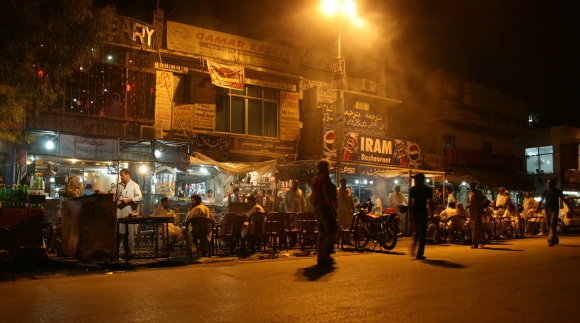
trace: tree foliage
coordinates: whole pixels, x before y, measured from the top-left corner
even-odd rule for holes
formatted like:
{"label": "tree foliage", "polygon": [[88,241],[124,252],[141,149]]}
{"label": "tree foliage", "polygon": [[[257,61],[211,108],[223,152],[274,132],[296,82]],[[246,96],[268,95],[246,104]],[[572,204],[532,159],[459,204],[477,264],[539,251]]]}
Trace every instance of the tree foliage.
{"label": "tree foliage", "polygon": [[2,51],[0,58],[0,139],[15,142],[31,141],[32,137],[10,129],[6,125],[19,124],[25,121],[27,113],[40,107],[52,105],[64,95],[64,80],[74,69],[91,64],[97,59],[99,49],[104,43],[112,40],[114,10],[110,7],[98,9],[92,7],[92,0],[1,0],[0,5],[0,47]]}

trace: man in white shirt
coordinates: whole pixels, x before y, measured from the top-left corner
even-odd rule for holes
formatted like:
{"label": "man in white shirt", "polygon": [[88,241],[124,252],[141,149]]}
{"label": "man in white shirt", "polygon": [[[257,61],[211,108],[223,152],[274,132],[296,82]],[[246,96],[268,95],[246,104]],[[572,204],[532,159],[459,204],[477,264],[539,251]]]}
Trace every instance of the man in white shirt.
{"label": "man in white shirt", "polygon": [[375,206],[372,211],[373,211],[375,215],[382,215],[383,209],[382,201],[381,200],[378,193],[376,193],[374,194],[375,202]]}
{"label": "man in white shirt", "polygon": [[[173,223],[180,223],[180,216],[170,209],[170,202],[168,197],[163,197],[161,200],[161,206],[155,209],[151,217],[172,217],[176,220],[168,224],[169,234],[169,246],[174,252],[172,245],[181,243],[184,238],[183,234],[180,228]],[[162,232],[165,233],[163,225],[159,225],[158,232]],[[162,241],[162,248],[165,249],[165,238]]]}
{"label": "man in white shirt", "polygon": [[[116,191],[117,211],[117,218],[126,217],[132,214],[136,214],[138,210],[138,204],[142,199],[142,194],[138,184],[131,180],[131,175],[129,169],[121,169],[120,176],[121,182],[119,183]],[[122,242],[126,253],[131,253],[133,246],[134,225],[128,225],[128,232],[126,232],[126,225],[120,225],[118,243],[118,248]],[[129,234],[129,246],[124,245],[125,234]]]}
{"label": "man in white shirt", "polygon": [[285,192],[284,202],[285,212],[293,212],[297,213],[300,212],[304,212],[306,208],[305,201],[305,197],[302,191],[298,187],[299,183],[298,180],[294,180],[291,188]]}
{"label": "man in white shirt", "polygon": [[527,218],[533,216],[533,215],[537,210],[538,204],[536,200],[532,197],[531,198],[531,194],[528,190],[525,194],[525,197],[523,203],[524,211],[523,209],[522,215]]}
{"label": "man in white shirt", "polygon": [[504,187],[500,187],[499,189],[499,193],[496,199],[496,206],[499,208],[504,208],[504,210],[510,205],[514,206],[513,205],[513,203],[509,194]]}
{"label": "man in white shirt", "polygon": [[404,195],[400,192],[401,188],[400,186],[396,186],[395,188],[395,192],[391,193],[389,200],[389,206],[390,208],[394,208],[398,213],[399,211],[399,207],[403,206],[409,203],[408,202],[408,201]]}
{"label": "man in white shirt", "polygon": [[205,202],[209,204],[210,203],[215,203],[216,201],[215,197],[213,196],[213,192],[212,190],[208,190],[207,194],[203,194],[205,197]]}
{"label": "man in white shirt", "polygon": [[[202,199],[200,195],[196,194],[191,196],[191,201],[190,210],[186,218],[186,222],[196,217],[205,217],[210,219],[216,221],[212,213],[211,209],[202,204]],[[198,228],[194,231],[192,231],[192,227],[190,225],[189,230],[188,239],[193,239],[189,241],[200,239],[199,240],[201,245],[199,249],[208,250],[209,241],[211,241],[212,233],[211,231],[207,230],[207,237],[202,237],[203,228]],[[195,246],[191,242],[190,246]]]}

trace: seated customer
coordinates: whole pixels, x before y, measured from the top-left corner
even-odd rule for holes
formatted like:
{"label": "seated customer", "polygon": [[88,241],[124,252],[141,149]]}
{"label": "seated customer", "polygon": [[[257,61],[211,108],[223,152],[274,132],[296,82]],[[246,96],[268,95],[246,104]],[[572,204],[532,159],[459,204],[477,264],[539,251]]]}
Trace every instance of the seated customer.
{"label": "seated customer", "polygon": [[[515,208],[513,204],[509,204],[511,205],[508,205],[504,214],[504,218],[508,218],[511,222],[511,226],[513,226],[515,235],[516,237],[520,236],[521,238],[521,232],[522,224],[520,212]],[[504,224],[502,225],[502,229],[504,229],[507,237],[508,231],[506,231],[510,229],[510,224],[508,221],[504,221]]]}
{"label": "seated customer", "polygon": [[[172,251],[174,251],[173,244],[177,244],[181,243],[184,239],[183,233],[179,227],[173,223],[180,223],[180,216],[170,209],[170,202],[168,197],[163,197],[161,200],[161,206],[155,209],[151,217],[172,217],[176,220],[168,224],[169,234],[169,246]],[[161,224],[158,232],[164,232]],[[163,239],[162,245],[165,249],[165,241]]]}
{"label": "seated customer", "polygon": [[439,217],[441,222],[446,222],[450,217],[458,215],[458,211],[456,208],[456,203],[454,202],[450,202],[448,205],[448,207],[440,213]]}
{"label": "seated customer", "polygon": [[92,190],[93,186],[90,184],[86,184],[85,189],[83,193],[83,195],[87,196],[95,194]]}
{"label": "seated customer", "polygon": [[[261,205],[257,204],[256,197],[252,195],[251,195],[247,197],[247,204],[251,207],[249,211],[244,214],[249,219],[252,214],[259,212],[265,213],[264,209]],[[242,228],[242,238],[244,238],[248,232],[249,231],[250,233],[254,232],[254,223],[252,223],[252,227],[250,229],[249,226],[249,221],[248,221],[246,222],[245,222]]]}
{"label": "seated customer", "polygon": [[[210,209],[202,204],[202,200],[201,195],[195,194],[191,196],[191,201],[190,210],[186,218],[186,222],[196,217],[205,217],[210,219],[216,221]],[[207,237],[203,236],[202,231],[208,231],[201,228],[197,228],[196,227],[194,231],[190,226],[188,235],[188,239],[195,241],[199,240],[204,250],[208,250],[207,246],[211,240],[212,232],[210,231],[207,232]]]}

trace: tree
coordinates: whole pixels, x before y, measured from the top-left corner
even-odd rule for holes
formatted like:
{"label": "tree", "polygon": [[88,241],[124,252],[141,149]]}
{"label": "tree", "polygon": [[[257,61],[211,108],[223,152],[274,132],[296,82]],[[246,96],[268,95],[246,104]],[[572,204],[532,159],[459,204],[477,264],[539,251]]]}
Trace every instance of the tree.
{"label": "tree", "polygon": [[64,95],[64,80],[74,69],[91,64],[98,58],[99,48],[105,43],[112,40],[114,9],[110,7],[98,9],[92,6],[92,0],[3,0],[0,4],[0,47],[2,51],[0,58],[0,139],[12,142],[30,142],[34,137],[20,132],[11,126],[23,123],[29,111],[35,112],[39,107],[52,105]]}

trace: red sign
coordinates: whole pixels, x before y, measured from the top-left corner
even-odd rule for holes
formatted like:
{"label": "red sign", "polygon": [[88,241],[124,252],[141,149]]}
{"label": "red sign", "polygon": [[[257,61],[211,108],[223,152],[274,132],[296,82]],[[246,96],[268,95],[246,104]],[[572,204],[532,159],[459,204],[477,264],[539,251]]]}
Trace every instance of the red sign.
{"label": "red sign", "polygon": [[470,150],[454,148],[447,148],[448,163],[451,165],[461,165],[480,168],[495,169],[514,171],[523,171],[523,160],[512,156],[508,156],[484,153]]}

